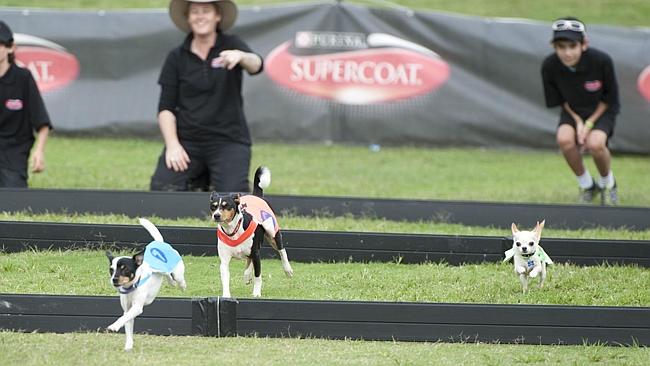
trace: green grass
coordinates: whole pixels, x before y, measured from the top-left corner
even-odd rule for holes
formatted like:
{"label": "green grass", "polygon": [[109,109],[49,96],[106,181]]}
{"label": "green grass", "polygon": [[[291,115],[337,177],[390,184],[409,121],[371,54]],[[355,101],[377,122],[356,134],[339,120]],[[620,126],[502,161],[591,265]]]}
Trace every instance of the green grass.
{"label": "green grass", "polygon": [[[581,267],[565,264],[557,264],[550,267],[545,289],[532,288],[527,295],[521,294],[521,286],[510,263],[489,263],[477,265],[450,266],[444,263],[431,263],[411,265],[392,263],[292,263],[295,274],[290,280],[284,274],[279,260],[263,260],[263,298],[287,299],[431,302],[470,303],[527,304],[594,305],[605,306],[650,306],[650,292],[640,290],[650,283],[650,271],[636,266],[601,266]],[[108,262],[103,252],[96,250],[77,250],[73,251],[31,251],[9,254],[0,254],[0,293],[31,293],[81,295],[117,295],[108,280]],[[188,288],[186,292],[165,285],[160,296],[206,297],[221,293],[219,277],[219,262],[217,257],[184,256]],[[251,298],[252,287],[243,283],[242,277],[244,261],[232,261],[231,266],[231,290],[234,297]],[[292,252],[288,249],[289,259]]]}
{"label": "green grass", "polygon": [[[649,26],[650,2],[643,0],[622,0],[618,1],[606,0],[540,0],[536,1],[524,0],[408,0],[383,1],[364,0],[357,3],[375,6],[387,5],[391,3],[416,9],[426,9],[492,17],[516,17],[550,21],[562,16],[571,15],[577,16],[588,23]],[[6,0],[2,3],[7,6],[30,7],[75,8],[107,9],[136,8],[167,8],[169,0],[123,0],[119,1],[111,0]],[[237,0],[238,5],[266,5],[293,2],[289,0]]]}
{"label": "green grass", "polygon": [[57,334],[25,334],[0,332],[0,351],[5,365],[84,365],[92,364],[161,365],[313,365],[315,361],[320,365],[504,365],[526,364],[545,365],[551,364],[572,365],[644,365],[650,356],[650,348],[634,347],[608,347],[597,345],[571,346],[545,346],[429,343],[401,342],[379,342],[344,340],[245,338],[210,338],[136,335],[134,351],[128,353],[118,351],[123,347],[124,338],[123,334],[87,333]]}
{"label": "green grass", "polygon": [[[354,218],[349,216],[335,217],[309,217],[289,215],[279,215],[283,229],[302,230],[357,232],[414,233],[448,235],[511,236],[510,230],[506,229],[491,227],[467,226],[430,221],[411,222],[366,218]],[[27,212],[0,212],[0,221],[9,221],[49,222],[72,223],[137,225],[137,219],[124,215],[57,214],[34,214]],[[569,230],[553,229],[553,223],[547,220],[543,234],[544,238],[562,238],[616,240],[650,240],[650,230],[638,231],[624,229],[590,228],[578,230]],[[206,219],[195,218],[167,219],[153,216],[148,218],[158,226],[205,227],[214,227],[213,223]],[[518,223],[524,228],[532,228],[534,223]]]}
{"label": "green grass", "polygon": [[[576,202],[578,190],[576,181],[560,154],[554,151],[536,150],[438,149],[408,147],[383,147],[380,152],[372,152],[365,147],[336,145],[332,146],[299,144],[260,144],[254,145],[251,169],[261,164],[269,166],[273,173],[273,181],[267,193],[272,194],[342,196],[389,198],[492,201],[503,202],[570,203]],[[30,186],[36,188],[111,189],[148,190],[149,181],[162,148],[162,142],[157,140],[127,139],[84,139],[55,136],[48,142],[47,159],[48,168],[43,174],[31,174]],[[650,157],[618,154],[612,162],[619,186],[621,206],[650,206],[650,192],[647,187],[650,177]],[[585,159],[593,174],[598,175],[589,156]]]}

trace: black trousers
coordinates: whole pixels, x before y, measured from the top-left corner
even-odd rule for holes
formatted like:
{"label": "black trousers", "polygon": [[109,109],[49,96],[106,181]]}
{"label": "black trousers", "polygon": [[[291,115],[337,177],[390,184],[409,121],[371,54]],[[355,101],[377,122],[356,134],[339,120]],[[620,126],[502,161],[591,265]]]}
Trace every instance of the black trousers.
{"label": "black trousers", "polygon": [[181,141],[181,144],[189,156],[191,161],[187,170],[182,172],[176,172],[166,167],[165,160],[165,148],[161,153],[154,173],[151,179],[150,189],[154,191],[207,191],[230,192],[250,192],[248,177],[251,157],[251,146],[238,143]]}
{"label": "black trousers", "polygon": [[18,146],[4,148],[0,150],[0,187],[9,188],[27,188],[28,174],[27,172],[29,155],[32,144],[31,143]]}

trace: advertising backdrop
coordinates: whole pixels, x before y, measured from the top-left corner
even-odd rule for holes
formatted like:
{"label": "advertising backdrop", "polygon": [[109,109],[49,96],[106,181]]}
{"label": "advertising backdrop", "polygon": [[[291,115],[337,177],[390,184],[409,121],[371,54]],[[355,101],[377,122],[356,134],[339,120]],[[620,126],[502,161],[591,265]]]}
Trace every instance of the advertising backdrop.
{"label": "advertising backdrop", "polygon": [[[465,146],[554,148],[559,109],[545,109],[540,70],[542,60],[552,52],[550,24],[528,20],[484,18],[432,12],[368,7],[344,3],[329,2],[242,8],[232,32],[240,36],[265,59],[265,73],[244,79],[244,102],[254,140],[441,146]],[[1,8],[0,17],[16,32],[17,59],[36,76],[57,131],[98,134],[157,134],[158,75],[167,53],[182,42],[184,35],[174,27],[165,10],[117,11],[65,11]],[[622,106],[611,148],[617,151],[650,154],[650,28],[629,28],[586,24],[590,45],[612,55],[618,79]]]}

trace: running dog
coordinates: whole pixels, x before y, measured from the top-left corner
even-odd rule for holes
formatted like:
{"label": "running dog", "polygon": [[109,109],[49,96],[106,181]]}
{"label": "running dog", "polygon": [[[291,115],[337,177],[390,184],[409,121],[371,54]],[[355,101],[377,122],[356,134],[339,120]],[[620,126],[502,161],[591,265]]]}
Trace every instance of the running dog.
{"label": "running dog", "polygon": [[276,217],[272,209],[263,197],[263,190],[270,185],[271,175],[270,170],[265,167],[259,167],[255,173],[252,195],[228,194],[220,194],[214,191],[210,196],[209,202],[212,220],[217,223],[217,246],[220,259],[220,273],[223,297],[231,297],[229,264],[232,258],[247,260],[244,272],[244,282],[248,284],[253,281],[252,297],[260,297],[262,286],[260,250],[265,237],[270,245],[279,253],[285,273],[288,277],[293,277],[293,271],[288,259],[286,251],[283,246],[282,237]]}
{"label": "running dog", "polygon": [[133,335],[134,319],[143,312],[143,307],[152,303],[158,294],[164,277],[170,285],[179,287],[185,291],[186,285],[184,274],[185,268],[181,256],[169,244],[164,242],[163,238],[159,231],[150,221],[140,218],[139,222],[150,234],[154,240],[147,245],[144,251],[138,253],[131,257],[126,256],[114,257],[109,251],[105,252],[111,265],[109,270],[111,283],[120,293],[120,301],[124,314],[113,323],[106,328],[111,331],[118,332],[124,325],[126,337],[125,350],[131,350],[133,346]]}
{"label": "running dog", "polygon": [[539,289],[543,287],[547,272],[546,267],[547,264],[553,264],[551,259],[539,244],[544,226],[545,220],[538,222],[534,230],[530,231],[519,231],[514,222],[511,227],[513,238],[513,247],[505,252],[505,257],[504,262],[509,260],[510,258],[514,258],[514,271],[519,277],[522,287],[523,293],[526,293],[528,289],[528,282],[529,278],[534,278],[540,275]]}

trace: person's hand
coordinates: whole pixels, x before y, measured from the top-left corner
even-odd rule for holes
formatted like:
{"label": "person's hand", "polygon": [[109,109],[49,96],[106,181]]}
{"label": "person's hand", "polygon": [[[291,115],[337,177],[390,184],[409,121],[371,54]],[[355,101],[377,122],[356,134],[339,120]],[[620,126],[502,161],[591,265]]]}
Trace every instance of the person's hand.
{"label": "person's hand", "polygon": [[582,148],[580,149],[584,149],[584,145],[586,140],[586,135],[588,132],[582,119],[582,118],[576,116],[575,118],[576,128],[577,139],[578,145]]}
{"label": "person's hand", "polygon": [[36,150],[32,153],[31,160],[31,171],[34,173],[39,173],[45,170],[45,164],[44,153],[41,151]]}
{"label": "person's hand", "polygon": [[218,61],[225,67],[229,70],[231,70],[240,63],[244,56],[244,52],[237,50],[224,50],[219,54]]}
{"label": "person's hand", "polygon": [[165,160],[167,168],[175,171],[176,172],[181,172],[187,170],[190,162],[191,161],[188,155],[180,143],[179,144],[171,146],[166,147]]}

